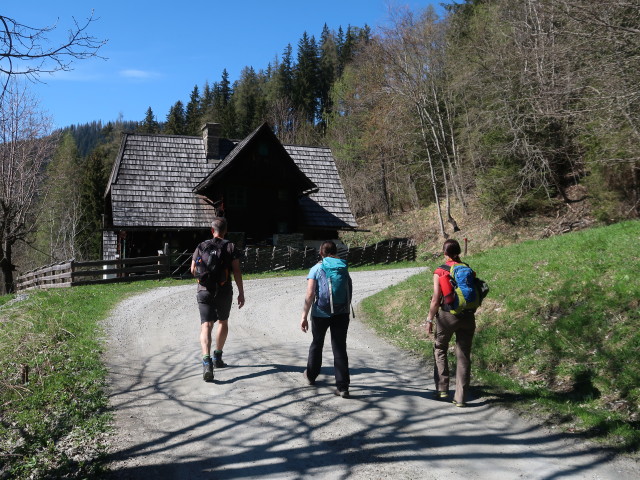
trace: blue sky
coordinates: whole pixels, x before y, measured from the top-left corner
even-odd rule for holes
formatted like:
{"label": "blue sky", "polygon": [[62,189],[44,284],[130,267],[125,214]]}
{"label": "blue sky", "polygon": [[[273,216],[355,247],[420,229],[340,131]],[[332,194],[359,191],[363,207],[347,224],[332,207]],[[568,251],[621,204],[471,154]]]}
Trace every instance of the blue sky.
{"label": "blue sky", "polygon": [[[99,3],[84,0],[38,1],[6,1],[0,8],[2,14],[34,28],[59,23],[58,34],[65,34],[74,17],[80,22],[88,17],[92,10],[98,19],[90,28],[90,35],[109,41],[99,52],[106,60],[94,59],[76,61],[73,71],[42,76],[43,83],[31,85],[43,108],[50,114],[56,128],[99,120],[106,122],[121,117],[125,120],[142,120],[148,107],[152,108],[158,120],[164,121],[171,105],[180,100],[186,103],[193,87],[219,81],[224,67],[229,73],[231,82],[237,80],[241,69],[246,66],[262,69],[290,43],[296,53],[298,41],[304,32],[319,38],[324,24],[333,30],[350,25],[361,26],[367,24],[374,29],[387,22],[389,3],[385,0],[238,0],[232,1],[210,0],[189,3],[161,0],[104,0]],[[398,0],[390,5],[404,5],[415,11],[424,9],[430,4],[438,8],[439,2],[430,0]]]}

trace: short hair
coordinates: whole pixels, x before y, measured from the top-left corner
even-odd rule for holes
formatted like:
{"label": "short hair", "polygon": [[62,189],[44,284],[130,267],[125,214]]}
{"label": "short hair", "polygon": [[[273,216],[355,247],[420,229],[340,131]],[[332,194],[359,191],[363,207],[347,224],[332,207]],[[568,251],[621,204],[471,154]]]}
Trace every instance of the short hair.
{"label": "short hair", "polygon": [[325,257],[331,255],[336,255],[337,253],[337,247],[335,243],[333,241],[327,240],[322,243],[320,247],[319,252],[322,257]]}
{"label": "short hair", "polygon": [[218,235],[226,233],[227,229],[227,223],[226,218],[222,217],[215,217],[211,223],[211,227]]}
{"label": "short hair", "polygon": [[453,259],[458,258],[461,253],[461,249],[460,245],[458,241],[454,239],[449,239],[444,242],[443,248],[443,252],[449,257]]}

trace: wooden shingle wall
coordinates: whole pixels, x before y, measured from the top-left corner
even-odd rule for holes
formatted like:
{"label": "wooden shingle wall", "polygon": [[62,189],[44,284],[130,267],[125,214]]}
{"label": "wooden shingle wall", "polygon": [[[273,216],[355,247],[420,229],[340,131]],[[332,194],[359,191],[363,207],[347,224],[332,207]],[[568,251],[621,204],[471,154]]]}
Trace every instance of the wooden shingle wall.
{"label": "wooden shingle wall", "polygon": [[102,245],[103,253],[102,258],[108,260],[112,260],[116,258],[117,250],[117,234],[112,231],[104,231],[102,239],[103,247]]}

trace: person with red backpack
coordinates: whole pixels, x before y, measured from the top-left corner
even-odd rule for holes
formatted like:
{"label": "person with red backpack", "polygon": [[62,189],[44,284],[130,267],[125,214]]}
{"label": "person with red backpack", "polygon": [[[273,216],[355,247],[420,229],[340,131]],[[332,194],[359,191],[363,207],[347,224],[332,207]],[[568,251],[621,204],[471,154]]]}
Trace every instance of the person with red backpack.
{"label": "person with red backpack", "polygon": [[331,331],[331,342],[333,353],[336,388],[334,394],[343,398],[349,398],[350,375],[346,341],[349,324],[352,292],[352,283],[345,261],[337,257],[337,245],[332,241],[324,241],[320,247],[319,252],[322,260],[311,268],[307,277],[307,286],[301,322],[301,330],[306,333],[309,328],[308,316],[311,310],[311,322],[312,342],[309,349],[307,366],[303,373],[307,385],[314,385],[315,381],[321,370],[323,346],[327,330]]}
{"label": "person with red backpack", "polygon": [[[445,264],[435,269],[433,277],[433,293],[427,319],[427,332],[434,335],[434,378],[437,399],[444,400],[449,399],[449,385],[450,379],[447,352],[451,338],[455,333],[456,339],[456,385],[453,404],[464,408],[466,395],[470,384],[471,348],[476,325],[475,320],[475,311],[481,300],[481,293],[476,286],[475,273],[460,259],[461,249],[460,245],[456,240],[450,239],[444,242],[443,249]],[[434,319],[436,327],[434,332]]]}
{"label": "person with red backpack", "polygon": [[[201,324],[200,337],[203,359],[203,379],[207,382],[213,381],[214,375],[213,369],[228,366],[222,359],[223,348],[228,334],[228,319],[230,314],[233,295],[231,279],[231,273],[238,289],[238,308],[242,308],[245,302],[240,262],[241,252],[237,251],[234,244],[224,238],[227,232],[227,220],[222,217],[216,217],[212,222],[211,230],[213,237],[199,244],[192,255],[191,272],[198,279],[197,296]],[[212,335],[213,324],[217,321],[218,325],[213,358],[211,357]]]}

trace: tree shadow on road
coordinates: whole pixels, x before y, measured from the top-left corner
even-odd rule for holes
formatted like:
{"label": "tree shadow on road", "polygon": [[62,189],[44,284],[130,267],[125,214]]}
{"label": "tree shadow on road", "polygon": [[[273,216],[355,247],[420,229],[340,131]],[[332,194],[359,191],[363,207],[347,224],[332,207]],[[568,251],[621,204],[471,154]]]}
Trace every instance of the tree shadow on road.
{"label": "tree shadow on road", "polygon": [[[514,460],[529,462],[533,478],[553,479],[586,474],[596,465],[609,461],[613,454],[594,446],[584,445],[579,448],[566,448],[569,436],[522,422],[515,426],[499,418],[498,411],[482,398],[472,399],[471,408],[459,409],[451,404],[432,399],[423,366],[399,374],[393,368],[383,369],[356,367],[352,369],[352,399],[343,399],[333,395],[333,368],[325,365],[315,387],[304,384],[301,367],[275,363],[252,363],[248,359],[216,372],[215,386],[202,383],[200,366],[191,355],[170,352],[162,358],[150,358],[132,373],[127,358],[121,359],[114,374],[126,377],[119,390],[112,392],[112,404],[132,430],[138,429],[144,432],[114,446],[112,478],[125,479],[213,478],[218,479],[255,478],[378,478],[392,473],[396,465],[438,466],[445,464],[478,465]],[[169,402],[171,416],[154,416],[154,407]],[[145,418],[134,418],[142,407]],[[537,465],[545,465],[544,472],[535,470]],[[173,362],[166,362],[167,355],[173,355]]]}

